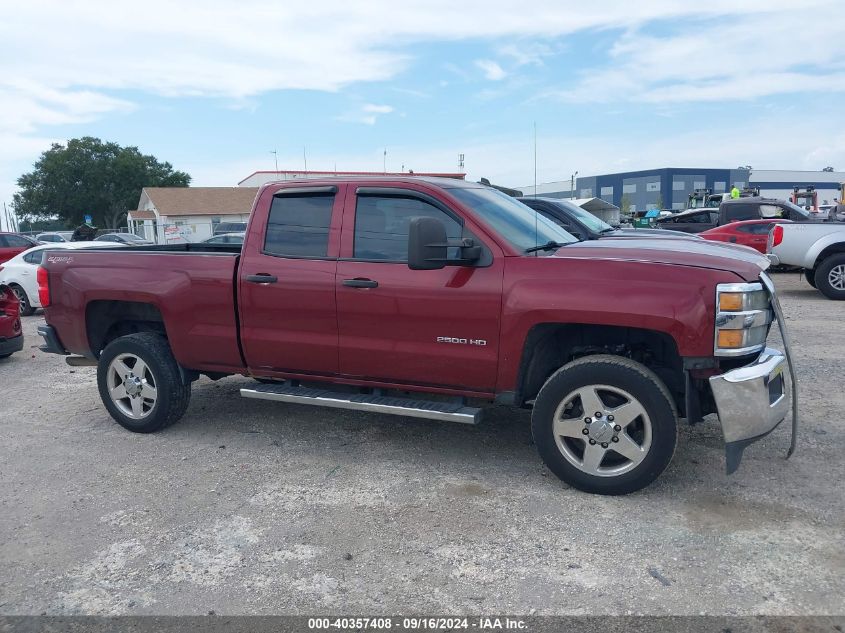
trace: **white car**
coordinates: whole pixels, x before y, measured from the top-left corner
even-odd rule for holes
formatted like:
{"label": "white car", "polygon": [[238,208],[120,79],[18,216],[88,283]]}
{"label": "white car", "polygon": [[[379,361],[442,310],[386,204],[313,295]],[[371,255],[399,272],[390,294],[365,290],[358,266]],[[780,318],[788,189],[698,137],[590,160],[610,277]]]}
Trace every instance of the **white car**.
{"label": "white car", "polygon": [[45,250],[64,250],[86,248],[109,248],[123,246],[116,243],[91,241],[83,242],[62,242],[37,246],[23,252],[0,265],[0,282],[7,284],[17,296],[20,303],[20,316],[30,316],[41,306],[39,298],[36,272]]}
{"label": "white car", "polygon": [[73,234],[73,231],[55,231],[51,232],[46,232],[38,234],[35,239],[43,244],[52,243],[63,243],[70,242]]}

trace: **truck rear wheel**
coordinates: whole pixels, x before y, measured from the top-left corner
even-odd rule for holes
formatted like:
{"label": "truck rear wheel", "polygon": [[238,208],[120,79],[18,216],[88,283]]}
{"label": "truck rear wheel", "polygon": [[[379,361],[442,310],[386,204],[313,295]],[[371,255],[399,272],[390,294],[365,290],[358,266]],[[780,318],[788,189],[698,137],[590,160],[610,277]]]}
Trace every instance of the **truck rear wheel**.
{"label": "truck rear wheel", "polygon": [[547,380],[536,399],[532,416],[532,434],[540,455],[548,467],[561,479],[574,487],[587,492],[610,495],[627,494],[646,487],[662,473],[671,461],[677,442],[676,413],[672,398],[662,381],[645,366],[629,359],[610,355],[596,355],[579,359],[562,367]]}
{"label": "truck rear wheel", "polygon": [[815,278],[815,287],[823,294],[830,299],[839,300],[845,300],[845,254],[831,255],[825,259],[816,267]]}
{"label": "truck rear wheel", "polygon": [[97,375],[98,386],[102,401],[113,418],[123,427],[133,432],[148,433],[160,430],[178,421],[184,414],[189,404],[191,389],[190,384],[184,384],[179,369],[166,339],[161,335],[150,332],[142,332],[119,337],[108,344],[100,356]]}

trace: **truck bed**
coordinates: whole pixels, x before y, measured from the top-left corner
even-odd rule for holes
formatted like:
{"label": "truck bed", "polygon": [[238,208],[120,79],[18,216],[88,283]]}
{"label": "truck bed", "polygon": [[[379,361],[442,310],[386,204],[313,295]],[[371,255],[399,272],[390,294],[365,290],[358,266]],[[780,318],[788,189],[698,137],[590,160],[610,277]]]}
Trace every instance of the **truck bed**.
{"label": "truck bed", "polygon": [[845,243],[845,223],[839,222],[787,224],[781,225],[782,239],[780,243],[772,247],[770,252],[777,257],[779,263],[784,265],[801,267],[807,269],[815,268],[820,257],[829,249]]}
{"label": "truck bed", "polygon": [[[131,247],[116,249],[94,249],[45,251],[43,265],[48,270],[51,295],[49,319],[65,349],[71,353],[94,357],[98,355],[114,323],[127,320],[159,323],[168,338],[174,353],[183,366],[198,370],[232,373],[244,369],[239,343],[235,276],[241,248],[229,245],[181,244],[177,245]],[[87,306],[83,320],[80,306]]]}

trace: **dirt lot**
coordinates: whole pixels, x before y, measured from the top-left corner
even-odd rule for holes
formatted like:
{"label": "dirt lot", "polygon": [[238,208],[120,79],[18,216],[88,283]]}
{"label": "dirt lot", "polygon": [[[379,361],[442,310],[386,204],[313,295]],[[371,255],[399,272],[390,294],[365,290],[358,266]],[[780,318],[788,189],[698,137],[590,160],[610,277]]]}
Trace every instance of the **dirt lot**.
{"label": "dirt lot", "polygon": [[74,614],[334,613],[697,614],[842,614],[845,591],[845,494],[845,392],[840,381],[845,372],[844,305],[824,299],[795,274],[776,276],[795,346],[801,393],[802,433],[795,458],[783,460],[789,437],[785,427],[749,449],[739,473],[726,477],[720,430],[716,421],[683,430],[675,460],[658,482],[643,492],[622,498],[602,498],[569,489],[546,471],[531,445],[527,413],[493,408],[479,428],[240,399],[237,389],[252,382],[243,378],[198,382],[186,419],[162,433],[142,437],[123,430],[112,421],[98,399],[93,368],[70,369],[59,357],[40,353],[35,332],[41,316],[25,318],[26,349],[0,365],[0,614]]}

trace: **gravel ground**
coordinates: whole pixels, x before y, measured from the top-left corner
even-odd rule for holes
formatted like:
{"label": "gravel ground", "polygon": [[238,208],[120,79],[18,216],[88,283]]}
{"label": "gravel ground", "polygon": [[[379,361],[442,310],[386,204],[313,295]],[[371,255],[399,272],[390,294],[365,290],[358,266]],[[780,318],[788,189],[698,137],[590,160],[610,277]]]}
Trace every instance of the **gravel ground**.
{"label": "gravel ground", "polygon": [[569,488],[544,469],[531,443],[528,413],[493,407],[478,427],[240,399],[238,389],[253,382],[243,378],[197,382],[186,418],[162,433],[144,436],[126,432],[113,422],[98,399],[94,368],[69,368],[59,357],[39,352],[36,330],[42,316],[25,317],[26,350],[0,363],[0,614],[279,614],[335,613],[696,614],[843,614],[845,522],[842,487],[845,483],[845,395],[836,377],[845,374],[844,304],[826,300],[797,275],[776,275],[795,348],[801,394],[802,432],[796,456],[784,461],[789,436],[785,426],[747,450],[739,473],[726,477],[720,430],[715,420],[683,430],[674,462],[658,481],[645,491],[622,498],[595,497]]}

